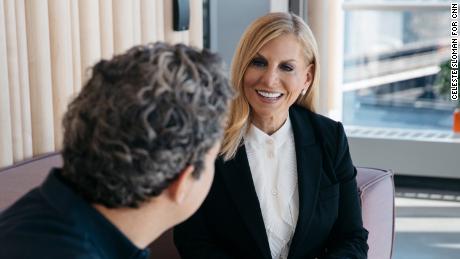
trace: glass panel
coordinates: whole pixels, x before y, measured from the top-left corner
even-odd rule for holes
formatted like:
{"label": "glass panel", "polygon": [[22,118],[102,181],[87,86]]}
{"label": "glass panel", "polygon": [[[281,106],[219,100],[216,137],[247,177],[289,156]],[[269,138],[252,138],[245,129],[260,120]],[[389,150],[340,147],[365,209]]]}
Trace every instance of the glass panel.
{"label": "glass panel", "polygon": [[409,3],[415,3],[413,2],[420,3],[443,3],[452,1],[450,0],[402,0],[404,1],[400,0],[344,0],[344,2],[361,3],[369,3],[373,4],[378,3],[392,3],[396,2],[400,3],[404,2]]}
{"label": "glass panel", "polygon": [[438,86],[440,65],[450,60],[450,11],[426,11],[422,10],[406,11],[377,11],[357,10],[345,12],[345,25],[344,32],[345,44],[344,49],[343,122],[353,125],[426,129],[451,130],[452,126],[452,115],[456,102],[450,100],[449,92],[443,93]]}

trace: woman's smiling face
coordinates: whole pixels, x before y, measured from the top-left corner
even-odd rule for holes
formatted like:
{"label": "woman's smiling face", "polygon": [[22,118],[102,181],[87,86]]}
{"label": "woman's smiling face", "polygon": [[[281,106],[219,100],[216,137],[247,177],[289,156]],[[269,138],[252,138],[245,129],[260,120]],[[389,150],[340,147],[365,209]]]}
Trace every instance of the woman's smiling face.
{"label": "woman's smiling face", "polygon": [[270,120],[282,122],[287,118],[289,108],[297,99],[302,91],[307,90],[311,83],[313,78],[313,72],[312,65],[306,64],[301,45],[293,34],[285,34],[274,39],[265,44],[255,56],[250,63],[243,77],[243,88],[244,94],[252,109],[252,119],[255,121],[263,121]]}

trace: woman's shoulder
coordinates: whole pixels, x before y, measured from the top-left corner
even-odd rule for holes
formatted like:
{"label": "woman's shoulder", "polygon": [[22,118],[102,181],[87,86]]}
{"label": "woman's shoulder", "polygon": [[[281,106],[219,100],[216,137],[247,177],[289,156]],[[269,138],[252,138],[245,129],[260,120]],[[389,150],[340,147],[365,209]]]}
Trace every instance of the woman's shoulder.
{"label": "woman's shoulder", "polygon": [[348,143],[344,128],[341,122],[332,119],[327,117],[308,110],[308,109],[301,107],[297,106],[294,107],[296,115],[298,119],[306,117],[308,122],[306,122],[311,124],[311,128],[313,129],[316,140],[320,143],[325,152],[329,155],[330,158],[335,160],[338,154],[348,149]]}
{"label": "woman's shoulder", "polygon": [[304,117],[308,118],[308,122],[310,123],[317,133],[318,133],[326,139],[336,139],[338,132],[344,128],[341,123],[323,115],[314,112],[309,110],[308,109],[298,105],[293,105],[293,113],[301,116],[297,117]]}

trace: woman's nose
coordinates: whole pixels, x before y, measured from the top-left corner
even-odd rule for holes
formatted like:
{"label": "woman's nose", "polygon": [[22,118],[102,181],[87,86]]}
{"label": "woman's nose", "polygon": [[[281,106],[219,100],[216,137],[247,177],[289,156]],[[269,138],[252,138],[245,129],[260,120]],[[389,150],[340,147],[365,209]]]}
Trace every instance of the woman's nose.
{"label": "woman's nose", "polygon": [[267,68],[263,73],[261,80],[263,84],[267,86],[267,87],[271,87],[277,84],[279,79],[277,72],[275,69]]}

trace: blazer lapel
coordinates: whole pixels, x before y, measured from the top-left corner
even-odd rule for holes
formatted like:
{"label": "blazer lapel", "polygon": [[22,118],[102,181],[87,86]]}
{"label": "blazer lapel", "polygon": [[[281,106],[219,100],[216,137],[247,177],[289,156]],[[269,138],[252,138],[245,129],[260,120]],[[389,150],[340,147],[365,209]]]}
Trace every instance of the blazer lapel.
{"label": "blazer lapel", "polygon": [[244,145],[238,149],[235,158],[223,164],[222,176],[230,194],[234,200],[241,215],[247,227],[255,240],[260,251],[264,258],[271,258],[271,254],[269,244],[257,195],[254,185]]}
{"label": "blazer lapel", "polygon": [[307,112],[294,107],[290,109],[290,116],[293,129],[295,144],[298,176],[299,210],[298,219],[294,235],[291,244],[288,258],[295,258],[296,252],[307,244],[303,244],[299,243],[305,236],[308,232],[312,216],[316,206],[319,192],[320,176],[322,169],[322,154],[320,145],[316,140],[312,123]]}

